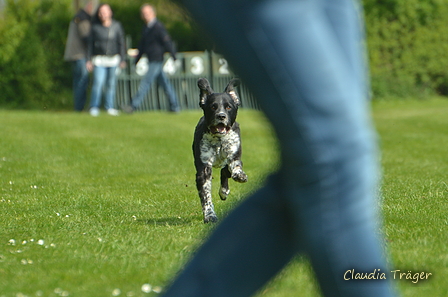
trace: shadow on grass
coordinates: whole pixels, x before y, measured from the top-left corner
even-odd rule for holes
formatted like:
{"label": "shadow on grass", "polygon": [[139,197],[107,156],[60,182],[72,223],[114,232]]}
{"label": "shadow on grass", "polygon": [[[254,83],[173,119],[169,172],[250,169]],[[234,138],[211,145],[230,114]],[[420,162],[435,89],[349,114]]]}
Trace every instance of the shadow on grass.
{"label": "shadow on grass", "polygon": [[150,225],[151,226],[172,226],[189,225],[193,223],[201,224],[202,223],[202,219],[200,217],[196,216],[191,216],[189,217],[178,217],[158,218],[142,219],[138,219],[137,222],[144,224]]}

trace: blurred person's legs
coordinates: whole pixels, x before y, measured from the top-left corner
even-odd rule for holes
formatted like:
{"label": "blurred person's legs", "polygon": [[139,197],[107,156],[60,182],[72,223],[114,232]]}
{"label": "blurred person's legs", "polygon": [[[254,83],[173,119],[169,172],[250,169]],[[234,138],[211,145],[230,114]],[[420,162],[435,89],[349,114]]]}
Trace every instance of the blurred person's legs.
{"label": "blurred person's legs", "polygon": [[131,104],[133,109],[137,109],[141,104],[146,95],[149,91],[153,82],[154,82],[156,78],[162,70],[163,65],[162,62],[149,62],[148,69],[147,73],[145,75],[142,79],[139,86],[138,90],[136,94],[132,99],[132,100]]}
{"label": "blurred person's legs", "polygon": [[74,107],[75,111],[81,111],[84,109],[87,97],[87,90],[89,78],[89,74],[86,68],[86,59],[80,59],[72,62],[73,70],[73,81],[74,103]]}
{"label": "blurred person's legs", "polygon": [[208,29],[232,66],[251,89],[275,128],[281,147],[282,164],[279,172],[268,179],[264,187],[241,204],[221,223],[170,287],[165,296],[214,296],[249,296],[261,287],[299,253],[307,255],[310,259],[321,289],[326,296],[380,297],[392,296],[389,282],[382,280],[344,280],[344,272],[353,269],[357,272],[370,273],[376,269],[387,272],[382,246],[382,239],[378,238],[377,191],[378,168],[375,134],[371,126],[366,86],[366,72],[362,47],[363,33],[360,23],[360,13],[352,0],[304,0],[300,1],[280,0],[261,1],[243,0],[224,1],[220,0],[187,1],[187,5],[202,25]]}
{"label": "blurred person's legs", "polygon": [[106,110],[115,109],[114,105],[116,90],[116,81],[117,83],[116,75],[116,71],[117,67],[107,67],[106,69],[105,90],[105,108]]}
{"label": "blurred person's legs", "polygon": [[101,67],[95,66],[93,72],[93,80],[91,94],[90,108],[98,108],[100,107],[102,94],[103,87],[105,83],[107,75],[107,70],[105,67]]}
{"label": "blurred person's legs", "polygon": [[173,87],[168,78],[164,72],[162,67],[157,78],[157,81],[160,86],[164,89],[165,93],[169,100],[170,107],[170,111],[175,112],[181,111],[180,110],[178,100],[176,93]]}

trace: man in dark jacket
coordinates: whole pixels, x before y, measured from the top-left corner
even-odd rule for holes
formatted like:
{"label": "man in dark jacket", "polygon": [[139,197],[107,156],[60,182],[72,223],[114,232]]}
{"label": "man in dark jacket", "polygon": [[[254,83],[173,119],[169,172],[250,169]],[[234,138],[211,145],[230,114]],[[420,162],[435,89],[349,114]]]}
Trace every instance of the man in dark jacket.
{"label": "man in dark jacket", "polygon": [[176,57],[171,39],[164,26],[161,22],[157,20],[155,8],[148,4],[143,4],[141,7],[141,16],[145,24],[143,29],[142,36],[138,49],[138,54],[135,61],[136,64],[144,54],[145,54],[149,62],[148,70],[145,76],[141,81],[138,91],[132,99],[130,106],[124,106],[123,109],[125,112],[132,113],[135,109],[139,107],[148,91],[149,91],[153,82],[157,79],[157,81],[163,88],[169,100],[170,106],[170,111],[175,112],[179,112],[179,106],[177,96],[172,86],[163,70],[163,56],[165,52],[169,52],[175,61]]}
{"label": "man in dark jacket", "polygon": [[91,28],[91,16],[94,10],[94,1],[84,1],[85,4],[83,8],[79,10],[70,23],[64,56],[64,60],[72,62],[73,68],[73,81],[74,103],[74,109],[77,111],[82,111],[86,102],[88,81],[89,81],[89,75],[85,65],[86,65],[87,41]]}

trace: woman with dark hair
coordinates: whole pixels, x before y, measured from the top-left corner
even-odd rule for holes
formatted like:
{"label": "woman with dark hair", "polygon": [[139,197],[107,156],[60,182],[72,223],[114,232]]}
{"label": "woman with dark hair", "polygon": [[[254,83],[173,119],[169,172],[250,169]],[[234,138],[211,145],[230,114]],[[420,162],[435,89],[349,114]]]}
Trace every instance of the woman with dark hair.
{"label": "woman with dark hair", "polygon": [[124,31],[120,22],[112,18],[113,14],[112,10],[109,4],[100,4],[94,18],[88,45],[87,61],[86,66],[89,72],[93,71],[93,81],[90,106],[90,114],[93,116],[98,116],[103,88],[105,93],[105,101],[104,106],[109,115],[116,116],[120,113],[114,108],[114,104],[116,84],[116,71],[117,67],[125,68],[125,55],[126,51],[125,42]]}

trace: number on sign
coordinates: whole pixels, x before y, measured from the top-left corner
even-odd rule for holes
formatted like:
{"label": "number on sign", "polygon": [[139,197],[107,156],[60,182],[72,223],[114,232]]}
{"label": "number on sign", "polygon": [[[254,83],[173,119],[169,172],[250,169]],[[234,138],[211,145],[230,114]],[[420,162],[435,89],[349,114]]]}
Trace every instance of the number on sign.
{"label": "number on sign", "polygon": [[220,66],[217,73],[225,75],[231,74],[230,73],[227,60],[223,58],[219,58],[218,63],[219,61]]}
{"label": "number on sign", "polygon": [[190,61],[191,61],[191,66],[190,70],[192,74],[196,75],[200,75],[203,74],[205,69],[204,62],[203,58],[198,56],[194,56],[196,57],[192,57]]}
{"label": "number on sign", "polygon": [[163,67],[163,71],[168,74],[171,75],[177,74],[176,73],[181,66],[181,62],[178,60],[175,61],[171,56],[170,58],[168,58]]}

